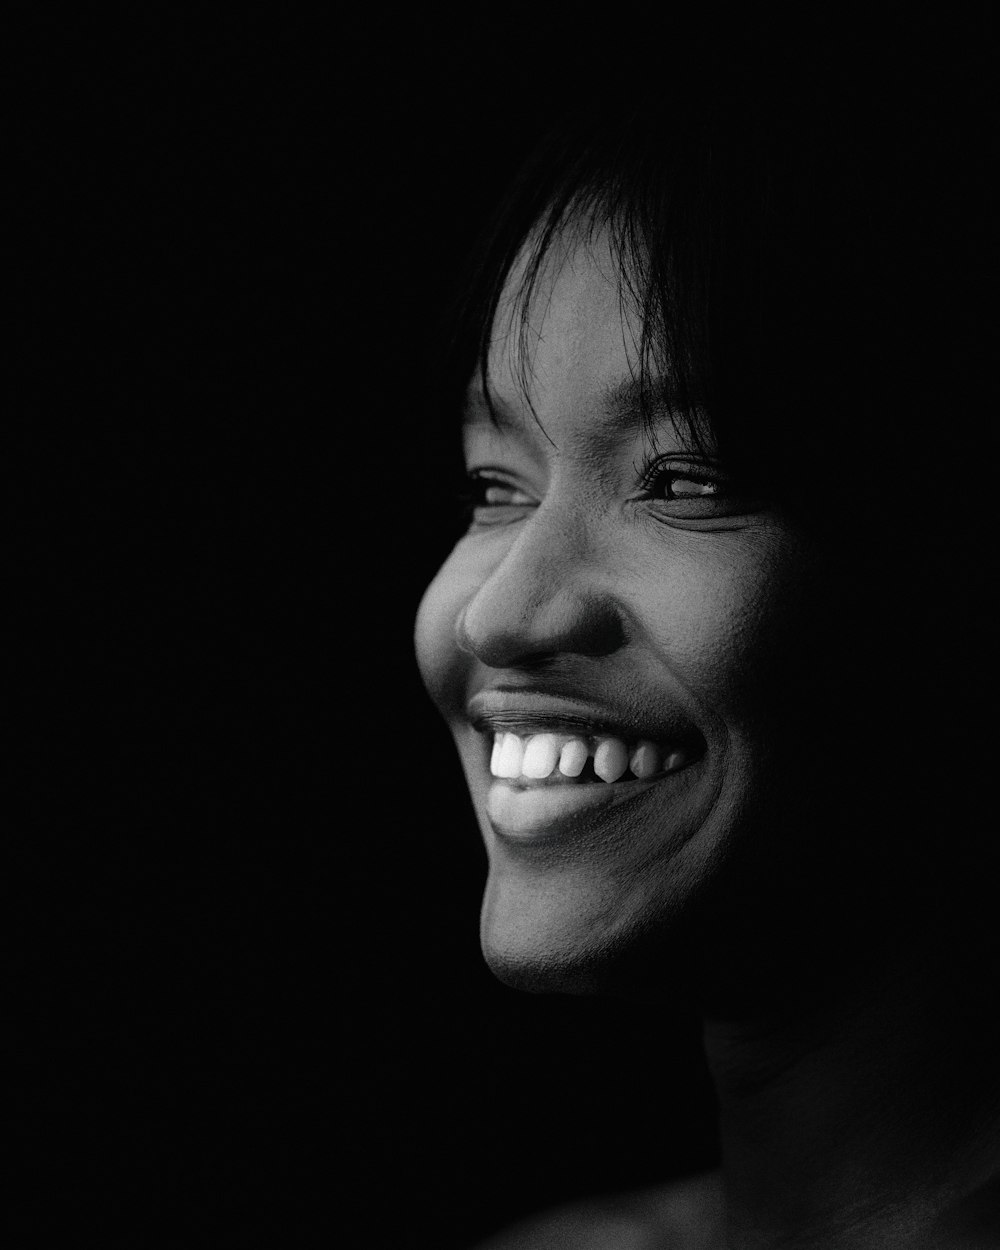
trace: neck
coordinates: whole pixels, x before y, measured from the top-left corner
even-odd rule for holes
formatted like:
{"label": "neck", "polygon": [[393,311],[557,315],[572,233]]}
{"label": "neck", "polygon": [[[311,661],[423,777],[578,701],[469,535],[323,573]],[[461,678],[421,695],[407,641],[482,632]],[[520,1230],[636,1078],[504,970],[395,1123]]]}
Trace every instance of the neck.
{"label": "neck", "polygon": [[708,1022],[704,1035],[719,1102],[729,1247],[825,1247],[933,1248],[1000,1245],[1000,1082],[996,1070],[1000,1033],[979,979],[961,979],[930,955],[918,961],[908,952],[886,952],[846,999],[842,987],[794,1014],[773,1011],[765,1018]]}

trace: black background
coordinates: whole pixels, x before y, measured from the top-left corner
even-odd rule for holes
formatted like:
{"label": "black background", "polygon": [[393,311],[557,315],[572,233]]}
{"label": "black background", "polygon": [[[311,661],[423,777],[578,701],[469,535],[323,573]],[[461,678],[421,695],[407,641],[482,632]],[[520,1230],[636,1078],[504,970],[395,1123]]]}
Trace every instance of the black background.
{"label": "black background", "polygon": [[452,419],[432,384],[448,309],[471,241],[533,135],[547,95],[574,85],[570,71],[524,73],[486,27],[460,42],[415,20],[405,30],[374,13],[364,24],[282,9],[215,12],[142,5],[71,15],[36,5],[15,48],[7,167],[17,217],[5,240],[8,294],[4,472],[9,511],[7,690],[14,747],[5,754],[6,840],[13,856],[13,1140],[25,1169],[8,1202],[18,1247],[70,1232],[102,1244],[238,1247],[323,1243],[464,1246],[531,1209],[696,1170],[714,1159],[711,1106],[693,1025],[682,1015],[619,1003],[519,996],[495,983],[479,959],[476,920],[486,866],[451,742],[421,688],[412,657],[411,625],[420,594],[455,535]]}

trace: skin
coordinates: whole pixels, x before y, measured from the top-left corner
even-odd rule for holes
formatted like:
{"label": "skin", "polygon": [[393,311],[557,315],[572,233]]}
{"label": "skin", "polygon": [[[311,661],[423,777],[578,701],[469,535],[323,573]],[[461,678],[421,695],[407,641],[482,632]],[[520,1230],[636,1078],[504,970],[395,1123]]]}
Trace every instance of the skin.
{"label": "skin", "polygon": [[[637,418],[614,413],[606,394],[630,381],[638,367],[632,347],[638,327],[622,313],[607,243],[554,258],[551,298],[539,296],[531,326],[532,415],[518,377],[521,361],[507,334],[497,336],[489,367],[494,401],[503,422],[497,430],[474,386],[464,432],[468,468],[496,474],[513,502],[481,510],[427,592],[417,620],[417,652],[425,682],[453,729],[491,863],[481,926],[485,958],[506,982],[539,988],[599,990],[641,930],[676,925],[756,819],[774,780],[789,769],[774,691],[806,677],[795,639],[804,631],[804,590],[814,578],[816,560],[802,537],[774,509],[756,506],[744,490],[711,504],[671,504],[643,491],[637,466],[657,455],[683,468],[693,463],[669,418],[658,420],[653,449]],[[637,726],[657,726],[665,716],[704,740],[703,756],[670,785],[660,785],[589,820],[573,837],[520,843],[500,834],[488,816],[488,739],[469,724],[469,700],[496,687],[539,688],[555,697],[577,695]]]}
{"label": "skin", "polygon": [[[720,1099],[724,1173],[642,1197],[641,1231],[614,1244],[712,1246],[1000,1246],[995,1175],[1000,1146],[991,1044],[960,1065],[941,1060],[955,1040],[928,1020],[967,1005],[923,913],[921,925],[886,925],[867,900],[903,869],[858,817],[857,789],[830,786],[831,767],[856,729],[866,647],[833,564],[804,528],[717,463],[698,464],[665,411],[650,437],[625,401],[637,368],[638,323],[621,294],[607,237],[568,230],[539,275],[524,340],[511,331],[523,261],[512,272],[495,323],[488,370],[497,425],[473,383],[464,430],[467,467],[490,477],[489,493],[422,600],[415,633],[423,680],[450,727],[464,768],[490,864],[480,924],[483,954],[506,983],[540,991],[689,995],[706,1015],[706,1047]],[[489,727],[474,715],[499,690],[506,709],[581,702],[612,721],[668,729],[690,745],[690,762],[677,773],[617,798],[611,785],[601,802],[550,828],[510,831],[490,798]],[[665,456],[675,490],[692,492],[679,502],[642,467]],[[953,1113],[942,1129],[940,1099]]]}

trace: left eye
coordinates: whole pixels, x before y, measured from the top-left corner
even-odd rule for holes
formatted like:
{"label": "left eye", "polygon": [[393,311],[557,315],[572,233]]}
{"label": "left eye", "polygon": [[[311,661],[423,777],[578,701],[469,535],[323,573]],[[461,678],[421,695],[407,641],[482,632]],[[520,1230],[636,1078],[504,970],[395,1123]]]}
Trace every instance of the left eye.
{"label": "left eye", "polygon": [[642,476],[643,498],[655,507],[657,512],[671,519],[696,521],[718,519],[757,511],[761,502],[754,499],[723,471],[713,465],[667,459],[659,461],[650,466]]}
{"label": "left eye", "polygon": [[717,498],[726,494],[724,483],[717,480],[702,477],[678,470],[662,470],[653,477],[647,488],[653,497],[669,500]]}

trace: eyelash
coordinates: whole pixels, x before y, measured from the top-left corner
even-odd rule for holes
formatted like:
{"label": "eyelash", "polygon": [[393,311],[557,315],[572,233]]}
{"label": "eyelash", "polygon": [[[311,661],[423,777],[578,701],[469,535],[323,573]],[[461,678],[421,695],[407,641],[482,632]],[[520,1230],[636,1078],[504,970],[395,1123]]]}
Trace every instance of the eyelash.
{"label": "eyelash", "polygon": [[704,495],[667,497],[666,502],[673,502],[680,499],[725,497],[729,492],[727,491],[728,479],[724,474],[706,465],[700,466],[688,460],[679,461],[675,455],[656,458],[639,468],[640,486],[643,491],[652,494],[657,486],[666,478],[692,482],[717,489]]}

